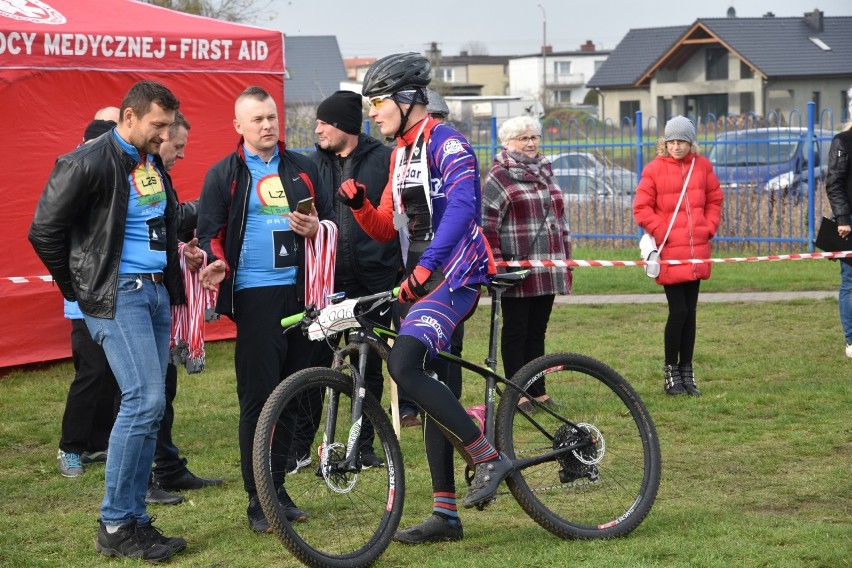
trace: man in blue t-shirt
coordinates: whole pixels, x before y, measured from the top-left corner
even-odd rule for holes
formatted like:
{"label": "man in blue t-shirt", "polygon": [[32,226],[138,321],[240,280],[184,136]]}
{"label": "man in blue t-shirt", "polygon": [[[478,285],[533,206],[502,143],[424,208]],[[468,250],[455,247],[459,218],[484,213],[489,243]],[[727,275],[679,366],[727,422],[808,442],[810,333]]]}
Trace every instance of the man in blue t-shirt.
{"label": "man in blue t-shirt", "polygon": [[[243,482],[249,500],[247,514],[250,528],[257,532],[270,532],[270,527],[258,500],[252,464],[253,441],[258,418],[266,400],[282,379],[309,366],[314,347],[303,334],[282,334],[280,318],[305,309],[305,241],[314,238],[319,230],[319,220],[332,218],[330,189],[320,185],[316,165],[307,157],[288,150],[279,139],[279,117],[274,99],[261,87],[249,87],[236,99],[234,126],[241,138],[235,151],[213,166],[205,178],[201,196],[198,224],[199,244],[208,254],[208,265],[200,274],[201,284],[209,289],[219,289],[216,311],[233,319],[237,328],[234,358],[240,411],[239,441]],[[275,455],[271,467],[284,513],[291,522],[305,520],[308,515],[297,507],[283,487],[286,456]],[[314,200],[312,211],[306,214],[296,211],[296,203],[311,196]]]}

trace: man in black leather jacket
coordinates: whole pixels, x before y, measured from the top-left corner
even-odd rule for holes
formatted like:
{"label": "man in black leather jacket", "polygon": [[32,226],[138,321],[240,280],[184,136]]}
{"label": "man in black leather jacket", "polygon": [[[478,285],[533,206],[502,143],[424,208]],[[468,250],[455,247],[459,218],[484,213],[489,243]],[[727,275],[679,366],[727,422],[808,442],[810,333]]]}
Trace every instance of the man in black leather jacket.
{"label": "man in black leather jacket", "polygon": [[105,475],[106,489],[95,547],[101,554],[160,561],[187,547],[185,539],[166,538],[152,524],[144,503],[158,429],[165,402],[164,378],[169,357],[170,303],[185,303],[177,251],[177,199],[169,177],[157,153],[180,104],[165,86],[149,81],[134,83],[122,102],[118,127],[94,141],[58,158],[38,204],[28,238],[65,298],[78,301],[93,339],[103,347],[122,394],[119,412],[111,433]]}
{"label": "man in black leather jacket", "polygon": [[[235,151],[211,167],[204,181],[199,209],[198,234],[200,245],[208,254],[208,265],[200,274],[201,283],[208,289],[219,289],[216,311],[234,319],[237,329],[234,357],[240,413],[239,438],[243,483],[249,498],[247,513],[250,528],[257,532],[270,532],[270,527],[258,500],[252,464],[253,441],[258,418],[265,402],[278,383],[291,374],[309,366],[313,345],[302,333],[283,334],[280,318],[304,310],[305,294],[305,239],[314,239],[319,229],[319,219],[330,219],[332,213],[330,190],[319,183],[316,167],[307,157],[288,150],[278,138],[279,126],[276,102],[260,87],[249,87],[236,99],[234,126],[241,139]],[[283,482],[286,456],[275,456],[271,465],[274,479],[285,514],[291,522],[305,520],[307,515],[296,506],[284,489]],[[314,197],[314,207],[309,215],[294,210],[299,200]],[[290,440],[280,441],[286,447]]]}
{"label": "man in black leather jacket", "polygon": [[[312,157],[318,169],[321,185],[333,192],[344,182],[363,184],[366,188],[366,198],[378,206],[388,177],[391,149],[362,132],[362,96],[352,91],[337,91],[321,102],[317,108],[315,133],[317,137],[316,152]],[[335,292],[344,292],[350,298],[391,290],[400,278],[401,258],[397,239],[382,244],[368,236],[356,221],[349,207],[335,200],[333,219],[338,226],[337,253],[335,267]],[[309,466],[311,461],[311,442],[320,419],[318,415],[299,423],[287,467],[290,473]],[[383,465],[383,459],[373,449],[374,427],[367,420],[362,427],[360,441],[362,465],[366,468]],[[379,356],[370,351],[365,375],[368,391],[381,402],[383,387],[382,362]],[[314,357],[313,366],[330,366],[333,353],[326,342],[318,342]],[[379,323],[390,326],[391,312],[383,315],[374,314],[374,319]],[[321,405],[314,405],[318,413]]]}
{"label": "man in black leather jacket", "polygon": [[[838,233],[841,238],[848,238],[852,231],[852,117],[844,130],[836,135],[831,142],[828,160],[828,172],[826,180],[826,191],[838,228]],[[852,259],[842,259],[840,263],[841,269],[841,281],[839,291],[839,312],[846,343],[845,352],[846,356],[852,358]],[[849,111],[852,112],[852,104]]]}

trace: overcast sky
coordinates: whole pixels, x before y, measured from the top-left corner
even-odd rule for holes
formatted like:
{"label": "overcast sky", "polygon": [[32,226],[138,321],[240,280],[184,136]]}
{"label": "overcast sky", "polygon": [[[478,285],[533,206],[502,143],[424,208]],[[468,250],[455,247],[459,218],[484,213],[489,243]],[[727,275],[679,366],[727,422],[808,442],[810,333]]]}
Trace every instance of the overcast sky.
{"label": "overcast sky", "polygon": [[826,16],[852,16],[852,0],[678,0],[674,2],[647,2],[628,0],[481,0],[273,0],[270,12],[276,12],[274,19],[258,18],[257,25],[278,29],[289,35],[336,35],[343,57],[380,56],[403,51],[423,51],[435,40],[445,55],[456,55],[471,44],[484,45],[488,55],[521,55],[540,51],[543,33],[543,9],[546,16],[547,41],[555,51],[573,51],[589,39],[601,49],[614,49],[629,29],[687,25],[699,18],[725,17],[729,7],[734,6],[738,17],[759,17],[770,11],[778,17],[799,17],[815,8],[822,10]]}

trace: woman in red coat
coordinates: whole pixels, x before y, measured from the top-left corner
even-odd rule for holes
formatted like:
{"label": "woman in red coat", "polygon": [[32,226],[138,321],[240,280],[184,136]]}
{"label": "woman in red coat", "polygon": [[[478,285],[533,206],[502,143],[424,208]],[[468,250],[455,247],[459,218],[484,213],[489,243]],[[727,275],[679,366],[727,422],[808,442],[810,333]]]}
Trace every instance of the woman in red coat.
{"label": "woman in red coat", "polygon": [[[657,143],[657,156],[643,171],[633,204],[634,217],[638,225],[653,236],[658,244],[662,244],[672,218],[676,212],[675,220],[661,253],[661,259],[702,259],[710,257],[710,240],[715,234],[720,222],[723,194],[718,180],[709,161],[695,152],[695,126],[688,118],[677,116],[667,121],[664,138]],[[664,287],[669,309],[664,338],[665,345],[664,388],[668,395],[701,395],[696,385],[692,363],[696,333],[696,310],[700,281],[710,277],[711,264],[662,265],[656,282]],[[693,162],[694,166],[680,207],[674,212]]]}

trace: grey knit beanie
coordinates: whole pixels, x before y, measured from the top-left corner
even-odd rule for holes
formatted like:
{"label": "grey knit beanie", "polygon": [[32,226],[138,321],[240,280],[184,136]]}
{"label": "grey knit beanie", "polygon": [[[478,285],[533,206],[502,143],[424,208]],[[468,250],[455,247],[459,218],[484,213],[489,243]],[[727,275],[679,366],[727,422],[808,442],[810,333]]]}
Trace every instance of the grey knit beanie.
{"label": "grey knit beanie", "polygon": [[666,123],[665,130],[665,141],[680,140],[686,141],[691,144],[695,144],[696,134],[695,127],[691,120],[683,116],[675,116]]}

